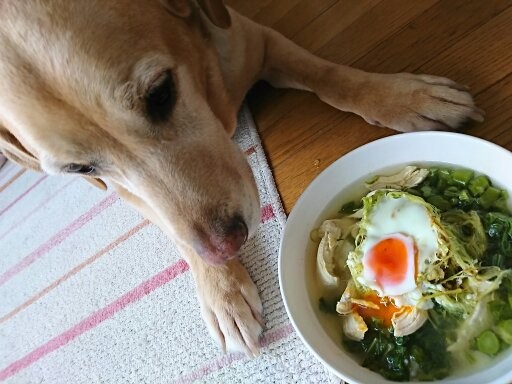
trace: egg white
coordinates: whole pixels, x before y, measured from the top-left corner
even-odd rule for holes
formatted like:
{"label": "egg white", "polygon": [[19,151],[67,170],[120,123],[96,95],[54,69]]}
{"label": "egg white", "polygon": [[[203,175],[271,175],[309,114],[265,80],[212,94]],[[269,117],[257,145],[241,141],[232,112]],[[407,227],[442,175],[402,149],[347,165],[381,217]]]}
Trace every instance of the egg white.
{"label": "egg white", "polygon": [[[367,218],[365,225],[366,237],[360,245],[362,257],[370,251],[372,247],[380,241],[396,234],[400,234],[413,240],[417,253],[417,263],[416,268],[418,276],[424,272],[429,262],[434,258],[438,248],[438,235],[432,224],[432,220],[425,206],[404,196],[396,198],[387,195],[382,197],[372,209]],[[411,305],[417,305],[421,298],[421,284],[415,281],[414,274],[414,268],[409,268],[406,283],[396,291],[390,287],[381,287],[372,276],[372,272],[364,269],[363,262],[363,273],[355,277],[358,283],[377,292],[379,296],[392,298],[396,306]],[[424,305],[431,306],[430,300]]]}

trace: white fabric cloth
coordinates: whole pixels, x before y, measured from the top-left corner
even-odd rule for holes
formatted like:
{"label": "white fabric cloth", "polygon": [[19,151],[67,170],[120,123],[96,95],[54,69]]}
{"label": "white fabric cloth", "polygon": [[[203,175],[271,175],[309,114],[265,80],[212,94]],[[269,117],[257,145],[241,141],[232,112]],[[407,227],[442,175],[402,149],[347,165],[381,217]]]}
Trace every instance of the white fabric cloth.
{"label": "white fabric cloth", "polygon": [[266,322],[262,353],[258,358],[250,359],[240,354],[223,354],[210,337],[201,317],[190,271],[168,238],[110,191],[102,192],[75,176],[50,177],[22,169],[10,162],[0,172],[0,380],[10,384],[177,383],[327,383],[335,380],[308,351],[295,334],[287,316],[279,291],[277,271],[278,246],[285,217],[262,147],[249,111],[244,107],[239,118],[239,126],[234,139],[246,153],[259,189],[262,207],[262,221],[257,235],[244,246],[241,258],[258,287],[263,303]]}

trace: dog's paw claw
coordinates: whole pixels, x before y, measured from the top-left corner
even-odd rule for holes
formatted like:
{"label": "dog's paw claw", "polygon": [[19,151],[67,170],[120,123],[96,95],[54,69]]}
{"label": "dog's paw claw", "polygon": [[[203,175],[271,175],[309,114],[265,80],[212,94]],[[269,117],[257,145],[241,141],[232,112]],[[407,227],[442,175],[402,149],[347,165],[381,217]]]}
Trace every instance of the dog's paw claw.
{"label": "dog's paw claw", "polygon": [[241,352],[252,358],[259,355],[260,346],[259,339],[263,329],[262,305],[256,288],[243,266],[237,260],[229,261],[225,266],[205,266],[209,270],[196,280],[203,318],[211,335],[224,351]]}
{"label": "dog's paw claw", "polygon": [[362,111],[361,115],[369,122],[378,121],[379,125],[383,125],[403,132],[425,130],[461,130],[472,122],[483,122],[485,115],[484,111],[476,106],[472,97],[468,92],[468,87],[459,84],[447,78],[428,75],[416,75],[405,73],[389,75],[380,75],[370,74],[375,91],[370,97],[364,105],[370,106],[367,111]]}

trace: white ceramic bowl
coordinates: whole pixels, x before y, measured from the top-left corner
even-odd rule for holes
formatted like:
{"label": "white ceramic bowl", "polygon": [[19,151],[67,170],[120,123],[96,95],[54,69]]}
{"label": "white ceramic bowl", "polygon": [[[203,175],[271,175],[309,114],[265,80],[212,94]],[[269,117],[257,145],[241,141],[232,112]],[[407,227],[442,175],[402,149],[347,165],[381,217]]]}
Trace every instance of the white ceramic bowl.
{"label": "white ceramic bowl", "polygon": [[[343,192],[350,186],[382,170],[409,164],[439,163],[472,169],[488,176],[498,185],[512,193],[512,153],[494,144],[467,135],[443,132],[422,132],[395,135],[369,143],[343,156],[325,170],[309,185],[295,205],[288,219],[280,245],[279,274],[281,291],[288,314],[295,329],[303,341],[315,356],[337,375],[352,384],[372,384],[393,383],[361,366],[336,343],[327,334],[313,309],[318,303],[310,298],[306,279],[308,264],[312,266],[311,259],[315,251],[309,236],[311,230],[317,227],[326,217],[327,211],[348,201],[354,196],[343,199]],[[468,375],[450,377],[437,382],[447,384],[488,383],[512,383],[512,353],[507,352],[496,357],[492,365]]]}

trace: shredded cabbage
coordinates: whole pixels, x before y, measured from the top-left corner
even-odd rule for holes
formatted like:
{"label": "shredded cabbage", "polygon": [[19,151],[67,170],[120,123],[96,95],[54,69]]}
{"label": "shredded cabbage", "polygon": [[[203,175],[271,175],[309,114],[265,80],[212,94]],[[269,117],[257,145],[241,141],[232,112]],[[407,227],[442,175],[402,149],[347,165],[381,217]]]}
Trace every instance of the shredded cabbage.
{"label": "shredded cabbage", "polygon": [[[361,245],[365,240],[367,233],[366,228],[370,223],[371,213],[381,200],[387,198],[408,198],[412,203],[420,204],[425,207],[431,220],[431,224],[438,236],[438,248],[424,271],[417,276],[418,283],[422,288],[423,293],[422,302],[432,300],[452,315],[462,320],[471,319],[476,310],[481,314],[487,310],[479,303],[489,300],[490,295],[499,287],[502,279],[509,271],[500,269],[496,267],[481,267],[479,261],[488,246],[484,228],[478,214],[474,211],[466,212],[459,210],[454,210],[441,214],[438,208],[428,203],[422,198],[403,191],[381,189],[372,191],[362,198],[363,206],[360,211],[361,218],[358,224],[359,230],[355,239],[356,248],[348,255],[347,264],[353,277],[361,276],[363,270],[362,259],[363,253]],[[468,336],[461,330],[455,341],[456,345],[465,345],[461,340]],[[368,287],[358,283],[357,278],[353,278],[360,293],[368,292]]]}

